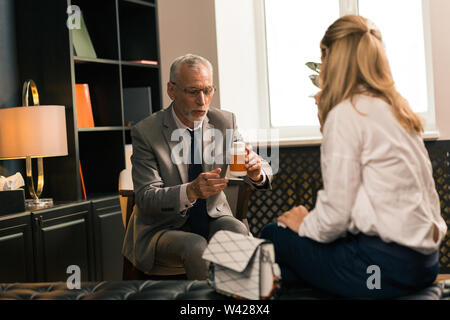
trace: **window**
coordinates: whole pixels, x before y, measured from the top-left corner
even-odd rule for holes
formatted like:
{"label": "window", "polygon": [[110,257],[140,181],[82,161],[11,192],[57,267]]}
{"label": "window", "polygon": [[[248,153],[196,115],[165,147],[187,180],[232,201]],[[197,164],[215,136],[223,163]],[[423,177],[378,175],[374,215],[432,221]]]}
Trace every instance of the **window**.
{"label": "window", "polygon": [[[432,66],[428,58],[432,54],[426,51],[429,46],[425,43],[429,38],[426,26],[428,7],[428,1],[416,0],[398,0],[394,1],[384,0],[373,1],[369,0],[359,0],[359,14],[372,20],[381,32],[395,82],[398,90],[409,102],[412,109],[424,118],[426,130],[430,131],[434,130],[435,121],[434,116],[434,104],[432,90]],[[400,22],[398,16],[400,12],[402,17]]]}
{"label": "window", "polygon": [[[265,6],[268,80],[269,84],[270,119],[271,126],[276,128],[300,126],[309,128],[313,132],[319,125],[317,117],[317,108],[314,102],[313,95],[319,90],[312,83],[308,76],[314,73],[304,64],[309,61],[320,62],[320,54],[319,45],[326,29],[332,22],[339,18],[339,2],[327,0],[301,1],[294,0],[265,0]],[[316,129],[315,134],[321,134]]]}
{"label": "window", "polygon": [[[267,74],[268,103],[270,128],[279,128],[281,139],[306,140],[304,139],[320,140],[319,124],[317,118],[317,110],[312,97],[318,90],[307,77],[313,72],[304,65],[309,61],[320,62],[319,44],[328,26],[341,15],[352,13],[361,15],[373,21],[381,32],[398,90],[410,103],[411,107],[425,119],[426,131],[434,131],[435,127],[432,75],[428,25],[428,1],[424,0],[340,0],[319,0],[309,1],[287,0],[265,0],[264,4]],[[402,20],[397,19],[400,11]]]}

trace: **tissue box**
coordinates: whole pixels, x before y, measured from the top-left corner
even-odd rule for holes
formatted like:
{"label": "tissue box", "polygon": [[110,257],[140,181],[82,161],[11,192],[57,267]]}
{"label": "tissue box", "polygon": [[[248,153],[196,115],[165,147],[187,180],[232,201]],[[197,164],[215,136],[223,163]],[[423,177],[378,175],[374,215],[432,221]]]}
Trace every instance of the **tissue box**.
{"label": "tissue box", "polygon": [[0,191],[0,215],[10,214],[14,213],[23,212],[25,211],[25,197],[23,189],[15,189],[17,190]]}

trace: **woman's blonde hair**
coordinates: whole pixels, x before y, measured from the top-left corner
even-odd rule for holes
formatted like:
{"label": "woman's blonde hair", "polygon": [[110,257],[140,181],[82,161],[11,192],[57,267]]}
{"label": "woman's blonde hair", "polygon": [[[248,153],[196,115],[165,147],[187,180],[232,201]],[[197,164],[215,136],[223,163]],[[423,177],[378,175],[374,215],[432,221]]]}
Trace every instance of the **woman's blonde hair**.
{"label": "woman's blonde hair", "polygon": [[327,30],[321,42],[320,46],[322,53],[322,66],[319,78],[321,90],[316,98],[318,106],[320,124],[322,129],[328,114],[337,104],[362,92],[382,98],[390,105],[397,120],[407,131],[419,133],[423,132],[423,126],[420,117],[412,111],[407,101],[396,90],[389,64],[383,45],[380,32],[365,18],[355,15],[346,15],[334,22]]}

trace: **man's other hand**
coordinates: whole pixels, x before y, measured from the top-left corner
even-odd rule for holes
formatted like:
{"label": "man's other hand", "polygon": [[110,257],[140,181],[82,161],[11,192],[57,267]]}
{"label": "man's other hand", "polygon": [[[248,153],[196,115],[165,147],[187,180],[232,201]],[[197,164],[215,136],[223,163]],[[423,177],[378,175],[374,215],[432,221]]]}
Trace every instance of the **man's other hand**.
{"label": "man's other hand", "polygon": [[255,182],[259,182],[261,179],[261,167],[262,169],[261,161],[258,155],[252,150],[252,146],[250,145],[246,145],[245,147],[247,155],[245,159],[245,164],[247,172],[247,174],[250,179]]}

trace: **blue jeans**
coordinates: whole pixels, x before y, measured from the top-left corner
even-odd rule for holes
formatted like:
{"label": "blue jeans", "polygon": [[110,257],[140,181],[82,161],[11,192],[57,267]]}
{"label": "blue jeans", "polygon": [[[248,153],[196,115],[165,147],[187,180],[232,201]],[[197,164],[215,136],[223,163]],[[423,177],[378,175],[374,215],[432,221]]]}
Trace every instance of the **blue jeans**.
{"label": "blue jeans", "polygon": [[350,234],[331,243],[320,243],[305,237],[301,237],[289,229],[278,227],[275,222],[265,226],[261,232],[261,238],[268,239],[274,243],[276,260],[282,270],[282,282],[301,281],[340,297],[353,298],[393,298],[407,295],[429,286],[435,280],[439,270],[438,251],[428,255],[424,255],[409,248],[393,243],[386,243],[378,237],[361,234],[355,235]]}

